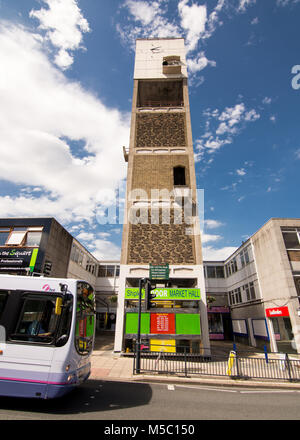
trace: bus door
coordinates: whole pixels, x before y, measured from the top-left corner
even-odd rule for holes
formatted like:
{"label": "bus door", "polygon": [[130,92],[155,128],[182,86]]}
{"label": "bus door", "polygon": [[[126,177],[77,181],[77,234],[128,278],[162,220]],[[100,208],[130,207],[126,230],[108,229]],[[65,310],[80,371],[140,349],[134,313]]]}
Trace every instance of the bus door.
{"label": "bus door", "polygon": [[93,289],[88,283],[82,282],[78,282],[77,287],[77,298],[76,321],[76,327],[75,344],[77,352],[82,355],[90,354],[93,348],[95,328],[95,297]]}

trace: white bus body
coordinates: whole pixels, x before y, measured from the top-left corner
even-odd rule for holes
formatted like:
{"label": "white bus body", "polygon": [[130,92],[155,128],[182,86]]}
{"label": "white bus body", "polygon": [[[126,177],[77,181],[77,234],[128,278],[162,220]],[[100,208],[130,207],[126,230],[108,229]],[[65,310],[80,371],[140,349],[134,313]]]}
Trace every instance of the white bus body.
{"label": "white bus body", "polygon": [[[0,396],[26,397],[47,399],[62,396],[84,381],[89,377],[91,366],[90,360],[94,341],[95,322],[94,315],[94,309],[82,307],[82,286],[92,288],[82,280],[8,275],[0,275]],[[39,327],[48,325],[48,329],[38,333],[32,331],[33,324],[38,323]],[[87,320],[93,328],[88,335],[82,332]],[[57,303],[61,308],[57,312]],[[31,325],[31,329],[28,337],[28,330]]]}

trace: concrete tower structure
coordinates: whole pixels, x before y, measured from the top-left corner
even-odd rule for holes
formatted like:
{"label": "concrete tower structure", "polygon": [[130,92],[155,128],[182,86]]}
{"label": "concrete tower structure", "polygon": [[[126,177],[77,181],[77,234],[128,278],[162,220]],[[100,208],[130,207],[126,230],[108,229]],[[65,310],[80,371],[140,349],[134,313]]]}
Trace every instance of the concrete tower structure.
{"label": "concrete tower structure", "polygon": [[124,156],[128,164],[126,203],[122,246],[115,344],[115,352],[133,349],[137,331],[137,301],[138,279],[149,277],[149,265],[169,265],[169,278],[156,284],[155,308],[143,311],[141,329],[143,342],[157,347],[152,351],[159,351],[164,344],[169,346],[169,351],[181,351],[182,347],[188,347],[190,351],[198,352],[202,349],[209,350],[209,343],[204,275],[197,203],[197,191],[190,114],[184,41],[181,37],[174,39],[158,39],[136,40],[136,50],[130,140],[129,149],[124,149]]}

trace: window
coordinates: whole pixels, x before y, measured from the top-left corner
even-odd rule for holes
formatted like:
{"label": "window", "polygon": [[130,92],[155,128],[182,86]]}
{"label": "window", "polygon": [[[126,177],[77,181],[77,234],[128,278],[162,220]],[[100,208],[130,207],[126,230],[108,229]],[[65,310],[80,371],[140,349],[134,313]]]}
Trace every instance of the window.
{"label": "window", "polygon": [[237,265],[236,259],[234,257],[234,259],[230,261],[230,262],[226,264],[226,273],[227,277],[228,277],[234,273],[238,270]]}
{"label": "window", "polygon": [[93,289],[88,283],[82,282],[77,282],[77,297],[76,320],[75,342],[75,346],[78,353],[84,355],[92,351],[94,335],[95,327],[95,297]]}
{"label": "window", "polygon": [[285,243],[286,249],[300,249],[299,234],[299,233],[295,231],[296,232],[283,232],[283,238]]}
{"label": "window", "polygon": [[207,279],[208,278],[224,278],[224,270],[223,266],[206,266]]}
{"label": "window", "polygon": [[231,305],[236,305],[234,304],[242,303],[242,298],[241,289],[240,287],[235,289],[234,290],[229,292],[229,301]]}
{"label": "window", "polygon": [[115,270],[115,266],[109,265],[111,266],[107,266],[107,271],[106,276],[109,277],[114,277]]}
{"label": "window", "polygon": [[173,168],[174,186],[185,186],[186,184],[185,172],[185,168],[180,166]]}
{"label": "window", "polygon": [[5,246],[6,242],[10,232],[10,229],[9,228],[7,229],[2,228],[0,231],[0,246]]}
{"label": "window", "polygon": [[219,278],[224,278],[224,270],[223,266],[216,266],[216,277]]}
{"label": "window", "polygon": [[248,264],[250,260],[248,250],[248,248],[244,248],[246,249],[243,249],[239,255],[240,255],[241,266],[243,267],[247,264]]}
{"label": "window", "polygon": [[55,296],[51,298],[32,294],[28,294],[24,299],[23,307],[21,313],[21,315],[14,334],[12,335],[12,339],[17,340],[22,340],[30,342],[35,342],[50,343],[53,341],[57,327],[59,316],[55,314],[55,302],[57,297]]}
{"label": "window", "polygon": [[39,246],[42,234],[42,232],[34,231],[28,231],[27,233],[26,246],[31,247],[37,247]]}
{"label": "window", "polygon": [[10,235],[6,243],[6,245],[17,246],[17,245],[21,245],[24,240],[27,231],[20,231],[14,230]]}
{"label": "window", "polygon": [[239,288],[235,289],[235,293],[236,303],[241,303],[242,301],[241,290],[240,286]]}
{"label": "window", "polygon": [[75,245],[73,243],[70,258],[73,261],[79,264],[80,265],[82,265],[83,261],[83,257],[84,255],[82,251]]}
{"label": "window", "polygon": [[110,265],[100,265],[98,271],[98,277],[112,277],[119,276],[120,266]]}
{"label": "window", "polygon": [[0,319],[2,314],[3,313],[6,302],[8,298],[9,293],[6,291],[1,291],[0,294]]}
{"label": "window", "polygon": [[256,298],[256,294],[255,289],[254,282],[250,282],[250,283],[243,285],[242,288],[245,293],[245,300],[248,301],[255,300]]}
{"label": "window", "polygon": [[215,266],[208,266],[206,267],[207,273],[207,278],[216,278],[216,275]]}
{"label": "window", "polygon": [[223,333],[224,331],[223,323],[222,319],[222,315],[219,313],[208,313],[208,319],[209,333]]}

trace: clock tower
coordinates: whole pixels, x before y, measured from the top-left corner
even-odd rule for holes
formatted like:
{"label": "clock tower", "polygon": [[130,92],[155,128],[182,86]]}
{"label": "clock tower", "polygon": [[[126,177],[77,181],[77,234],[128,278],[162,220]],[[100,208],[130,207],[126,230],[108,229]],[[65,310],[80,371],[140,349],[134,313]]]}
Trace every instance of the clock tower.
{"label": "clock tower", "polygon": [[[144,309],[142,315],[142,338],[149,346],[154,345],[159,352],[164,344],[172,347],[173,351],[178,352],[185,346],[192,352],[209,351],[209,341],[201,241],[199,225],[197,191],[189,104],[187,71],[184,42],[181,38],[173,39],[142,39],[136,41],[136,50],[133,95],[129,149],[124,149],[124,156],[128,164],[125,216],[123,230],[117,317],[115,341],[115,352],[133,351],[137,335],[137,295],[139,278],[149,278],[149,266],[168,267],[168,276],[156,283],[154,306],[149,310]],[[164,331],[159,330],[158,322],[164,322]]]}

